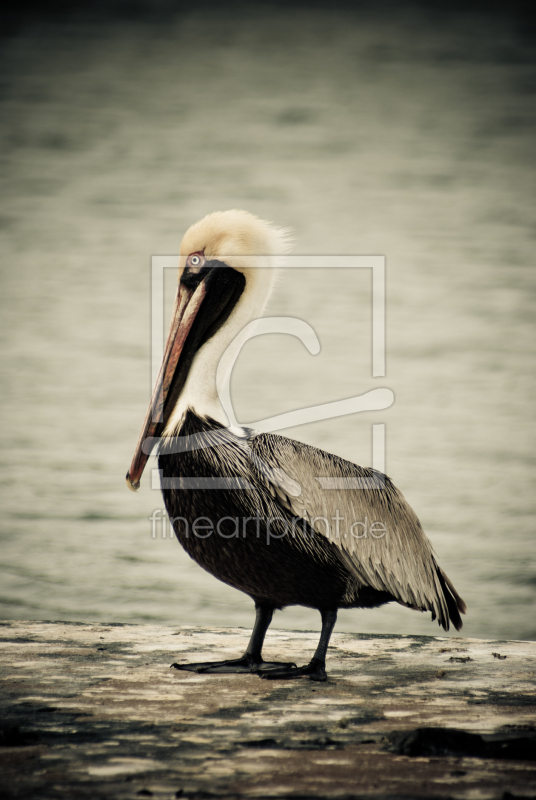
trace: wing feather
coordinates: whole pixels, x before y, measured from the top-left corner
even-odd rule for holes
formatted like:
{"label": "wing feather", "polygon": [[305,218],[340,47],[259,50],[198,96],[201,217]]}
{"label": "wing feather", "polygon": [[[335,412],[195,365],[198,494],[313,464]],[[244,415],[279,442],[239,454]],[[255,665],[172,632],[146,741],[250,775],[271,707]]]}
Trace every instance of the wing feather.
{"label": "wing feather", "polygon": [[275,434],[260,434],[249,440],[253,464],[279,504],[297,517],[306,519],[318,534],[325,536],[339,548],[355,579],[354,592],[365,586],[389,593],[401,604],[420,610],[430,610],[447,631],[450,618],[459,631],[462,623],[458,611],[465,613],[465,605],[437,564],[432,547],[415,513],[389,478],[371,469],[361,467],[311,446]]}

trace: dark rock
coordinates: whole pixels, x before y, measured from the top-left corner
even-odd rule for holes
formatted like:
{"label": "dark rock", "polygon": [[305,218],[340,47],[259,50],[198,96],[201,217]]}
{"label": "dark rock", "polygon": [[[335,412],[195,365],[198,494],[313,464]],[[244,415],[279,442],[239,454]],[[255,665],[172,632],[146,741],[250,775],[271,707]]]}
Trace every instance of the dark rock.
{"label": "dark rock", "polygon": [[276,748],[281,746],[275,739],[271,738],[264,738],[266,739],[261,739],[238,742],[241,747],[257,748]]}
{"label": "dark rock", "polygon": [[39,737],[37,733],[31,732],[22,732],[18,726],[12,726],[0,731],[0,747],[13,747],[30,746],[36,743]]}
{"label": "dark rock", "polygon": [[390,744],[386,749],[392,752],[412,757],[427,756],[448,756],[524,760],[536,760],[536,737],[526,735],[521,737],[509,736],[484,736],[456,729],[442,728],[421,728],[411,731],[391,733],[388,737]]}

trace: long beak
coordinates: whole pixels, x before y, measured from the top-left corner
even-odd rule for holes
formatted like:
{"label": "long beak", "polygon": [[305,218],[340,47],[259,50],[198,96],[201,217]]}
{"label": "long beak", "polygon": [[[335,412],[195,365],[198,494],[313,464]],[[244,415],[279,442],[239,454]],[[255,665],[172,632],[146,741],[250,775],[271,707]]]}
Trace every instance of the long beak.
{"label": "long beak", "polygon": [[180,284],[174,306],[171,325],[166,344],[163,360],[130,468],[126,476],[127,486],[133,491],[138,491],[140,484],[140,480],[152,447],[144,447],[145,439],[159,436],[167,422],[165,404],[181,353],[194,321],[206,295],[206,286],[204,280],[199,283],[196,289]]}

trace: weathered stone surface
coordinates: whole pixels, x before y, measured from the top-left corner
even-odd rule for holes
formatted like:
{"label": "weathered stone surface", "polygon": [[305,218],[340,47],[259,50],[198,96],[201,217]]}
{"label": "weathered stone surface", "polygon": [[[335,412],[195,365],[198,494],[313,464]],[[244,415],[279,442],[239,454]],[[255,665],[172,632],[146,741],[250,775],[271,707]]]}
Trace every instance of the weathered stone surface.
{"label": "weathered stone surface", "polygon": [[[456,638],[335,634],[329,654],[327,684],[317,684],[305,679],[273,683],[254,676],[193,674],[169,669],[171,662],[237,657],[245,648],[250,632],[240,629],[167,628],[150,625],[98,625],[67,623],[9,622],[0,625],[2,664],[2,733],[0,741],[1,783],[6,796],[21,798],[114,798],[200,796],[272,798],[434,797],[475,799],[535,796],[536,792],[536,763],[534,759],[536,642],[494,642]],[[268,634],[264,656],[306,663],[316,646],[318,633],[273,631]],[[451,732],[427,733],[426,728],[449,728]]]}

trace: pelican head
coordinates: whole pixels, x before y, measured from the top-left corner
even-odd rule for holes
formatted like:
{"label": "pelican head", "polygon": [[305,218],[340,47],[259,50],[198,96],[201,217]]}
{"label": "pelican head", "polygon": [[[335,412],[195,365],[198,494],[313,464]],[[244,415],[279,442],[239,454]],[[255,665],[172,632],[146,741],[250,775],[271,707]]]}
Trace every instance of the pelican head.
{"label": "pelican head", "polygon": [[278,257],[288,250],[288,233],[240,209],[210,214],[190,227],[183,238],[180,249],[177,294],[162,364],[127,478],[127,486],[135,491],[139,488],[140,479],[152,448],[151,444],[144,445],[146,438],[153,444],[156,437],[174,434],[187,407],[192,406],[217,418],[220,409],[215,384],[216,368],[223,352],[241,329],[261,314],[274,286]]}

